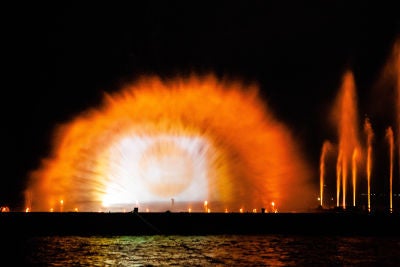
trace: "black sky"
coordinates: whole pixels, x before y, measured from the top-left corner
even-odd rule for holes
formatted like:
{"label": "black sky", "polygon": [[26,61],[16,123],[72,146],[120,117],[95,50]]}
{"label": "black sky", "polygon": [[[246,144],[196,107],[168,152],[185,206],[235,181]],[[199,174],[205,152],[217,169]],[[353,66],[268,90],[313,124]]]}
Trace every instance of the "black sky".
{"label": "black sky", "polygon": [[297,1],[133,1],[129,4],[35,4],[4,6],[1,19],[3,84],[2,89],[2,130],[1,134],[3,158],[0,192],[0,205],[15,207],[21,205],[23,197],[22,193],[28,171],[38,167],[41,158],[46,156],[50,148],[50,137],[56,124],[64,122],[86,109],[100,103],[104,92],[117,91],[123,83],[131,81],[143,74],[155,74],[166,78],[193,73],[215,73],[220,77],[229,77],[259,84],[262,96],[279,119],[286,123],[306,150],[312,162],[317,162],[321,145],[330,133],[327,129],[325,114],[337,92],[343,72],[349,67],[354,71],[361,106],[384,64],[394,40],[400,31],[399,13],[392,1],[312,1],[307,4]]}

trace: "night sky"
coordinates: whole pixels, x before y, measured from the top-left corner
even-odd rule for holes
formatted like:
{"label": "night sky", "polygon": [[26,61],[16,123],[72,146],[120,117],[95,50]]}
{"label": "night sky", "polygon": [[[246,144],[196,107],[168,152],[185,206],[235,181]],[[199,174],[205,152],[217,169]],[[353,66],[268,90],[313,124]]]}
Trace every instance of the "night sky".
{"label": "night sky", "polygon": [[214,73],[219,77],[238,79],[246,83],[258,83],[262,97],[278,118],[289,127],[317,170],[322,141],[335,135],[327,125],[326,116],[339,88],[343,72],[350,67],[354,72],[361,109],[371,103],[370,94],[371,88],[377,79],[396,37],[400,32],[400,16],[392,1],[375,1],[375,5],[365,1],[312,1],[307,5],[292,1],[216,1],[212,2],[200,1],[131,1],[130,5],[116,4],[69,4],[62,5],[36,4],[4,6],[1,19],[2,53],[2,98],[1,113],[2,167],[0,191],[0,206],[7,205],[13,208],[23,206],[23,190],[28,172],[38,167],[41,159],[49,154],[52,132],[56,125],[67,121],[86,109],[97,105],[101,102],[104,92],[113,92],[119,90],[121,86],[143,75],[152,74],[167,78],[181,75]]}

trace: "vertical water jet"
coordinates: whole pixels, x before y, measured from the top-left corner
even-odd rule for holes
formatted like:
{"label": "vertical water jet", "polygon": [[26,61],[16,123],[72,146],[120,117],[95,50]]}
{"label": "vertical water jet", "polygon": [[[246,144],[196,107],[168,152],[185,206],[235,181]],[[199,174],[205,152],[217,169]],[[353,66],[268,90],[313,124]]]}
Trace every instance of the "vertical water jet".
{"label": "vertical water jet", "polygon": [[393,52],[394,56],[395,67],[394,65],[395,71],[396,86],[397,102],[396,106],[397,108],[397,136],[398,156],[398,174],[400,177],[400,39],[399,37],[396,43],[395,42],[394,53]]}
{"label": "vertical water jet", "polygon": [[340,190],[341,182],[342,164],[342,153],[343,152],[339,151],[338,158],[337,157],[336,172],[336,206],[339,207],[340,205]]}
{"label": "vertical water jet", "polygon": [[388,127],[386,131],[386,136],[389,146],[389,161],[390,159],[389,166],[389,199],[390,203],[389,204],[389,209],[391,213],[393,210],[393,166],[394,146],[394,142],[393,131],[391,127]]}
{"label": "vertical water jet", "polygon": [[322,207],[324,206],[323,202],[324,198],[324,189],[325,177],[325,173],[326,163],[325,165],[326,157],[327,155],[332,146],[330,142],[328,141],[324,141],[321,151],[320,162],[320,206]]}
{"label": "vertical water jet", "polygon": [[356,205],[356,189],[357,171],[357,164],[358,150],[356,149],[354,149],[352,157],[352,179],[353,197],[353,207],[357,206]]}
{"label": "vertical water jet", "polygon": [[364,130],[367,136],[367,162],[366,166],[367,180],[367,202],[368,212],[372,211],[371,210],[371,199],[370,201],[371,193],[371,187],[370,189],[371,180],[372,158],[372,142],[374,134],[372,128],[371,124],[368,118],[366,118],[365,121],[364,126]]}

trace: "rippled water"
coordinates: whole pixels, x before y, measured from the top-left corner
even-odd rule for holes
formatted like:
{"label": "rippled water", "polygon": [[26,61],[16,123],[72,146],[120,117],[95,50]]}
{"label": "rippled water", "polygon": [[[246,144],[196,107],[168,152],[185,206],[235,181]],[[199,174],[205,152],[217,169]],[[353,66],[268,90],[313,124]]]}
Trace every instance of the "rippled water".
{"label": "rippled water", "polygon": [[147,236],[87,237],[71,236],[57,237],[36,237],[25,240],[19,244],[20,254],[17,259],[28,266],[400,266],[400,239],[396,237],[353,237],[297,236],[272,235],[250,236],[234,235],[224,236]]}

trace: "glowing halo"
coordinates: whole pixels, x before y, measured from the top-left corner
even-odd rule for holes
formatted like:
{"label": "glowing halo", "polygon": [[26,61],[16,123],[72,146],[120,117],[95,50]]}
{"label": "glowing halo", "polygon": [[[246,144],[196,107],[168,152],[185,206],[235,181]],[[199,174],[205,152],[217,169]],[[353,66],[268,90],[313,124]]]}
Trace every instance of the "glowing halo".
{"label": "glowing halo", "polygon": [[211,75],[206,77],[177,78],[165,81],[157,77],[147,77],[127,86],[117,93],[106,95],[100,106],[90,109],[58,127],[55,132],[52,153],[42,161],[41,166],[31,173],[26,192],[29,209],[40,211],[57,210],[61,199],[64,211],[77,208],[81,211],[114,210],[131,209],[139,204],[152,212],[173,208],[184,210],[204,210],[203,204],[206,200],[211,211],[238,210],[251,210],[266,207],[273,201],[279,210],[296,210],[308,208],[314,199],[313,190],[310,185],[310,171],[287,127],[276,119],[258,95],[258,88],[237,82],[223,82]]}

